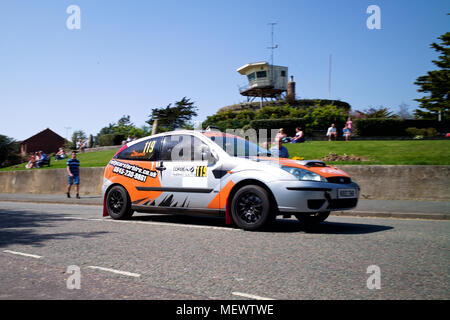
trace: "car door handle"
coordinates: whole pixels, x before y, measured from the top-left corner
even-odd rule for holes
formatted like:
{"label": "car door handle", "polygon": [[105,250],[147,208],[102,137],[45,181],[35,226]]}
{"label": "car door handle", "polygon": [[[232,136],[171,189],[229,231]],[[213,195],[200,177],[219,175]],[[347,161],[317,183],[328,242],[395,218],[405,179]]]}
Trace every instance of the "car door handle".
{"label": "car door handle", "polygon": [[155,168],[157,169],[155,170],[163,171],[167,169],[167,168],[163,166],[159,166]]}

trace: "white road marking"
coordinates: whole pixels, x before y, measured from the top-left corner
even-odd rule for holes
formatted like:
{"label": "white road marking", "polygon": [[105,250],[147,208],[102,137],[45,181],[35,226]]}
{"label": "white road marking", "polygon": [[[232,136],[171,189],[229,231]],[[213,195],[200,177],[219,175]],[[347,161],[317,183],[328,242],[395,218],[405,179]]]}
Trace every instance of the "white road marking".
{"label": "white road marking", "polygon": [[232,292],[233,295],[239,296],[256,300],[273,300],[275,299],[264,297],[258,296],[250,294],[237,292]]}
{"label": "white road marking", "polygon": [[134,277],[140,277],[140,274],[134,273],[118,270],[107,268],[100,267],[96,266],[88,266],[87,268],[93,269],[97,269],[100,270],[114,273],[127,276]]}
{"label": "white road marking", "polygon": [[71,217],[62,217],[65,219],[85,220],[88,221],[102,221],[118,223],[123,223],[142,224],[162,226],[170,226],[190,228],[198,228],[209,229],[222,230],[235,231],[239,231],[239,229],[229,228],[225,227],[207,226],[194,225],[182,224],[171,223],[157,222],[139,221],[121,220],[114,220],[110,218],[105,218],[101,219],[97,218],[91,218]]}
{"label": "white road marking", "polygon": [[8,250],[4,250],[3,252],[12,254],[24,256],[29,257],[35,258],[38,259],[43,257],[41,256],[30,254],[19,252]]}

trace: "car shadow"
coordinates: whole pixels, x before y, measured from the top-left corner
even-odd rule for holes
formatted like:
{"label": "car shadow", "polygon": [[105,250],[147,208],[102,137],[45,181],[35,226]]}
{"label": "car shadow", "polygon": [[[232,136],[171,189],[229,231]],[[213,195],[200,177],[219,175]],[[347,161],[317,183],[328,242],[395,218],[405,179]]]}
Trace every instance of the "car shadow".
{"label": "car shadow", "polygon": [[[297,232],[327,234],[365,234],[386,231],[394,228],[391,226],[341,222],[325,222],[315,225],[307,225],[296,220],[292,219],[276,219],[275,221],[255,232],[290,233]],[[216,227],[220,227],[234,229],[238,229],[237,225],[225,225],[225,218],[217,217],[191,216],[187,215],[151,214],[138,214],[140,215],[135,215],[129,220],[134,221],[139,221],[165,223]]]}
{"label": "car shadow", "polygon": [[393,229],[392,226],[356,223],[327,221],[321,223],[309,225],[295,220],[281,219],[277,219],[277,220],[263,228],[260,232],[279,232],[283,233],[296,232],[301,232],[315,234],[366,234],[385,231]]}
{"label": "car shadow", "polygon": [[[6,210],[2,209],[0,216],[0,248],[15,244],[24,245],[29,245],[37,247],[43,246],[46,241],[57,239],[58,240],[70,239],[75,237],[90,238],[97,237],[109,232],[104,231],[90,232],[72,232],[52,233],[50,232],[52,227],[60,226],[59,222],[63,221],[68,222],[68,216],[66,215],[54,213],[49,214],[45,213],[31,212],[23,210]],[[37,231],[43,228],[45,233]]]}

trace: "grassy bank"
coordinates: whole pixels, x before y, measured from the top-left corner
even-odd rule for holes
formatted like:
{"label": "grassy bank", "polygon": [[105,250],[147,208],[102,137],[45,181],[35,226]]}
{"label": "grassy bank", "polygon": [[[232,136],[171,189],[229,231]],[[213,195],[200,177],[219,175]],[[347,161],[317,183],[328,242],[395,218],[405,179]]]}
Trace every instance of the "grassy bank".
{"label": "grassy bank", "polygon": [[291,158],[295,156],[302,157],[306,159],[320,159],[332,153],[340,155],[352,155],[366,158],[369,161],[336,161],[331,163],[340,164],[368,164],[391,165],[450,165],[450,141],[446,140],[393,140],[388,141],[309,141],[299,144],[286,144]]}
{"label": "grassy bank", "polygon": [[[368,164],[391,165],[450,165],[450,141],[446,140],[396,140],[394,141],[351,141],[347,142],[343,141],[309,141],[299,144],[285,144],[289,152],[290,158],[295,156],[307,159],[321,159],[331,153],[342,155],[346,154],[365,158],[368,161],[327,161],[327,163],[334,164]],[[117,150],[103,150],[105,151],[91,152],[78,155],[81,167],[101,167],[107,164]],[[56,161],[53,156],[50,167],[45,166],[43,169],[54,169],[66,167],[66,160]],[[27,170],[25,167],[26,163],[0,169],[0,171]]]}

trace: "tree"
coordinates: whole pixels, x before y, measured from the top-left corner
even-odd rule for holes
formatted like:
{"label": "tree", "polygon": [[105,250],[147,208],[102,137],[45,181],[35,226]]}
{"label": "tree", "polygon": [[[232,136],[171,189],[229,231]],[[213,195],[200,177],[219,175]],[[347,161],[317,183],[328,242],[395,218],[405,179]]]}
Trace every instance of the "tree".
{"label": "tree", "polygon": [[416,109],[415,114],[416,118],[429,119],[439,119],[439,113],[442,119],[450,119],[450,35],[450,31],[437,38],[443,42],[441,44],[433,43],[429,46],[439,53],[438,59],[431,61],[439,68],[438,70],[430,71],[426,75],[418,77],[415,84],[421,87],[417,91],[429,94],[419,99],[414,99],[420,103],[419,108],[426,109],[427,111]]}
{"label": "tree", "polygon": [[20,152],[19,150],[20,148],[19,143],[12,138],[8,137],[4,135],[0,135],[0,167],[8,166],[16,164],[21,162]]}
{"label": "tree", "polygon": [[399,110],[395,117],[397,117],[401,119],[412,119],[413,117],[414,116],[410,113],[409,106],[409,105],[403,102],[399,105]]}
{"label": "tree", "polygon": [[188,123],[191,121],[192,117],[197,116],[196,108],[193,101],[192,103],[189,98],[183,97],[182,100],[175,102],[175,106],[170,106],[173,104],[170,104],[165,107],[152,109],[152,114],[148,116],[151,118],[145,122],[152,126],[155,119],[159,120],[158,121],[158,132],[163,132],[170,131],[174,130],[178,128],[185,128],[192,124]]}

